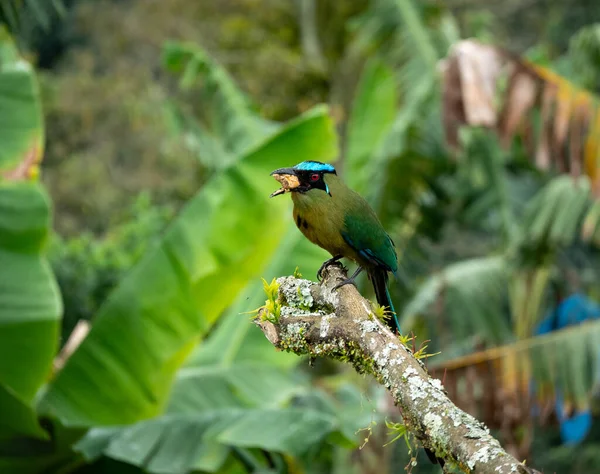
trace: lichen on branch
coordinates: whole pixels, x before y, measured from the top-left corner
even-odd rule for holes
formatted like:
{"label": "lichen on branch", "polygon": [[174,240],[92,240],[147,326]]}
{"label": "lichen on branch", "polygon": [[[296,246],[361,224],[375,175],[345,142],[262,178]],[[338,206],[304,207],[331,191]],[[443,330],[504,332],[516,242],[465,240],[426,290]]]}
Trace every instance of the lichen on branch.
{"label": "lichen on branch", "polygon": [[254,320],[275,348],[313,357],[327,357],[352,364],[359,373],[369,373],[388,389],[400,411],[407,429],[438,457],[456,465],[465,472],[502,474],[538,472],[522,464],[506,452],[483,424],[454,405],[448,397],[440,381],[429,376],[423,364],[378,317],[368,301],[361,296],[353,285],[346,285],[337,290],[332,290],[335,285],[347,277],[341,265],[331,265],[325,271],[325,277],[320,284],[291,276],[277,279],[280,314],[278,319],[265,318],[261,310]]}

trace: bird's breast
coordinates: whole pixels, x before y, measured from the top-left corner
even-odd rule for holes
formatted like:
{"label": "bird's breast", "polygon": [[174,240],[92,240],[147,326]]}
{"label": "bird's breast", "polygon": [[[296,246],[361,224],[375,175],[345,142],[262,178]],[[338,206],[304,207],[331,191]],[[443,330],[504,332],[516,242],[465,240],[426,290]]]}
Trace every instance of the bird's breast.
{"label": "bird's breast", "polygon": [[348,247],[347,243],[343,240],[342,233],[344,222],[343,214],[333,199],[328,196],[324,199],[311,199],[305,195],[294,198],[294,209],[293,214],[294,220],[298,228],[308,240],[326,250],[333,255],[343,255],[349,258],[353,258],[353,252]]}

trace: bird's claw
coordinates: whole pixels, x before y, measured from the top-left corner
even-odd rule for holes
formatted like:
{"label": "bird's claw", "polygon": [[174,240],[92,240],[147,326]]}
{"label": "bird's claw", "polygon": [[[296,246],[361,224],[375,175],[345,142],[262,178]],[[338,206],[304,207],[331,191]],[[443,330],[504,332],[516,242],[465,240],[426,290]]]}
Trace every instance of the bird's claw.
{"label": "bird's claw", "polygon": [[354,285],[356,287],[355,279],[356,279],[358,275],[362,272],[363,268],[359,266],[352,276],[333,287],[332,291],[336,290],[345,285],[350,284]]}
{"label": "bird's claw", "polygon": [[321,266],[317,272],[317,277],[318,281],[321,281],[323,277],[323,271],[330,265],[338,262],[338,261],[343,257],[339,255],[325,261]]}

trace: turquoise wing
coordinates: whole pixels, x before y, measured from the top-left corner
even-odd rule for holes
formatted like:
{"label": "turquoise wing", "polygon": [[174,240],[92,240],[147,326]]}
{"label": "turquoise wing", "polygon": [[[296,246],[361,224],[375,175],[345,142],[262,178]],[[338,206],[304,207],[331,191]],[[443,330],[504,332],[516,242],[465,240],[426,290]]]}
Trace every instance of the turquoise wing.
{"label": "turquoise wing", "polygon": [[370,207],[368,207],[359,213],[352,213],[345,216],[342,236],[345,241],[367,261],[373,265],[384,269],[392,273],[396,273],[398,266],[397,256],[393,242]]}

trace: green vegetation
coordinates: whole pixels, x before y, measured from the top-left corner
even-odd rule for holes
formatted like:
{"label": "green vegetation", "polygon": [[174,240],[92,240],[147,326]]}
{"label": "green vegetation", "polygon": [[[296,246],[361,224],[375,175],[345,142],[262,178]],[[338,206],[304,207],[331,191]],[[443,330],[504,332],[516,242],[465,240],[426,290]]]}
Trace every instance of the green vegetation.
{"label": "green vegetation", "polygon": [[[400,340],[430,367],[442,367],[460,357],[520,364],[539,388],[539,400],[552,402],[557,390],[568,400],[567,408],[590,409],[597,417],[599,321],[537,337],[534,329],[559,300],[576,292],[598,301],[599,209],[595,184],[597,166],[587,166],[579,177],[537,167],[526,139],[517,135],[508,146],[490,130],[463,126],[458,134],[459,151],[448,148],[439,62],[460,39],[472,36],[509,48],[591,93],[599,93],[600,9],[594,2],[536,2],[525,12],[517,0],[487,7],[470,1],[440,4],[405,0],[317,1],[229,0],[220,2],[66,1],[8,0],[0,8],[0,472],[34,474],[312,472],[346,473],[434,471],[417,452],[395,408],[389,407],[383,389],[345,366],[318,359],[313,368],[292,354],[276,352],[249,320],[248,311],[266,304],[265,317],[277,320],[281,309],[274,278],[283,275],[312,278],[327,255],[302,237],[291,220],[289,200],[267,198],[276,185],[269,172],[308,159],[334,162],[341,175],[375,207],[401,254],[399,277],[390,288],[405,331]],[[576,447],[562,445],[557,426],[541,429],[528,419],[499,434],[537,468],[564,473],[597,472],[600,437],[597,419],[585,441]],[[91,322],[91,331],[62,367],[52,364],[80,319]],[[498,394],[516,381],[507,372],[485,389]],[[544,116],[538,106],[524,121],[535,130]],[[369,297],[369,285],[362,279],[358,287]],[[389,317],[374,304],[374,317]],[[562,143],[573,154],[571,136]]]}

